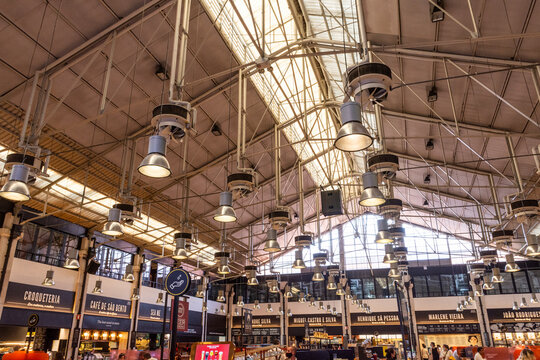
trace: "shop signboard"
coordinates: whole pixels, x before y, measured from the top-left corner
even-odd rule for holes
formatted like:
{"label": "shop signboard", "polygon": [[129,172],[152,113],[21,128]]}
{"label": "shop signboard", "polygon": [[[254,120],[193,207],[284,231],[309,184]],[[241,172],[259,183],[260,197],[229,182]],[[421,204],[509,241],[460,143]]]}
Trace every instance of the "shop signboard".
{"label": "shop signboard", "polygon": [[251,310],[249,309],[242,308],[242,318],[243,322],[242,325],[243,333],[246,335],[250,335],[252,332],[253,327],[252,324],[253,315]]}
{"label": "shop signboard", "polygon": [[6,294],[5,303],[9,305],[14,305],[18,307],[30,308],[42,310],[64,311],[71,312],[74,303],[75,293],[71,291],[61,290],[50,287],[46,287],[36,286],[14,282],[9,282]]}
{"label": "shop signboard", "polygon": [[295,315],[289,318],[289,327],[304,327],[304,323],[309,323],[309,327],[316,326],[341,326],[342,320],[341,315]]}
{"label": "shop signboard", "polygon": [[91,294],[87,294],[85,306],[85,314],[89,314],[102,316],[123,317],[129,317],[131,309],[131,301],[127,300],[112,298],[96,295]]}
{"label": "shop signboard", "polygon": [[164,316],[169,322],[170,314],[170,307],[167,307],[167,314],[165,314],[165,308],[163,304],[159,304],[139,303],[139,311],[138,318],[142,320],[163,322]]}
{"label": "shop signboard", "polygon": [[449,310],[445,311],[415,311],[416,319],[417,324],[456,324],[473,323],[477,323],[478,319],[477,314],[475,310],[464,310],[461,312],[457,312],[454,310]]}
{"label": "shop signboard", "polygon": [[100,316],[88,315],[84,315],[83,320],[83,328],[88,329],[104,330],[125,331],[129,331],[131,322],[131,319],[127,318],[117,318]]}
{"label": "shop signboard", "polygon": [[388,312],[386,313],[373,313],[369,314],[361,313],[362,314],[354,313],[351,314],[351,321],[353,326],[370,325],[399,325],[399,317],[397,312]]}
{"label": "shop signboard", "polygon": [[442,323],[440,324],[421,324],[417,325],[418,333],[421,334],[472,334],[480,333],[479,323],[466,323],[454,324]]}
{"label": "shop signboard", "polygon": [[[177,327],[177,331],[180,332],[187,332],[189,329],[189,303],[186,301],[178,301]],[[172,318],[172,311],[171,314],[171,328],[173,323]],[[174,305],[174,300],[170,303]]]}
{"label": "shop signboard", "polygon": [[[252,315],[252,328],[277,327],[281,326],[280,325],[280,317],[277,315],[264,316],[260,316]],[[233,327],[241,328],[242,322],[242,318],[239,316],[235,316],[233,319]]]}
{"label": "shop signboard", "polygon": [[540,322],[540,308],[527,308],[514,311],[515,310],[505,308],[503,309],[487,309],[488,317],[491,323],[504,323],[527,322]]}

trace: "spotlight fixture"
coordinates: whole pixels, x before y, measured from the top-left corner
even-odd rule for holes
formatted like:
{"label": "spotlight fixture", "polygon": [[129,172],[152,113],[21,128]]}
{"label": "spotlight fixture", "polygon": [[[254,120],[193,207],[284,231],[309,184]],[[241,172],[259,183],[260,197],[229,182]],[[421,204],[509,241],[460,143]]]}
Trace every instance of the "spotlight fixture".
{"label": "spotlight fixture", "polygon": [[216,299],[216,301],[220,302],[224,302],[226,301],[224,293],[224,290],[218,290],[218,295]]}
{"label": "spotlight fixture", "polygon": [[352,302],[352,304],[359,304],[359,300],[357,295],[353,295]]}
{"label": "spotlight fixture", "polygon": [[479,297],[483,296],[483,292],[481,287],[480,286],[476,286],[474,291],[474,295],[475,297]]}
{"label": "spotlight fixture", "polygon": [[121,210],[117,208],[109,208],[108,220],[103,229],[102,233],[109,236],[119,236],[123,234],[123,227],[121,223],[120,224],[121,218]]}
{"label": "spotlight fixture", "polygon": [[234,312],[234,316],[239,316],[240,314],[239,309],[237,308],[235,308]]}
{"label": "spotlight fixture", "polygon": [[96,280],[95,285],[95,286],[92,291],[92,293],[96,294],[100,294],[103,293],[102,286],[102,281],[100,280]]}
{"label": "spotlight fixture", "polygon": [[338,312],[337,314],[337,310],[336,307],[333,307],[332,310],[332,314],[335,316],[337,316]]}
{"label": "spotlight fixture", "polygon": [[495,266],[492,270],[492,275],[491,282],[496,283],[502,283],[504,280],[503,276],[501,275],[500,268],[496,267]]}
{"label": "spotlight fixture", "polygon": [[425,201],[424,199],[423,206],[429,206],[429,203],[427,199]]}
{"label": "spotlight fixture", "polygon": [[326,312],[328,313],[332,313],[331,305],[329,303],[326,308]]}
{"label": "spotlight fixture", "polygon": [[462,312],[463,311],[462,306],[459,305],[461,304],[458,304],[456,310],[456,312]]}
{"label": "spotlight fixture", "polygon": [[281,250],[281,248],[278,242],[277,241],[277,231],[272,228],[268,230],[267,234],[266,243],[265,241],[264,251],[269,252],[277,252]]}
{"label": "spotlight fixture", "polygon": [[254,309],[260,309],[261,307],[259,301],[260,300],[255,300],[253,305]]}
{"label": "spotlight fixture", "polygon": [[324,276],[323,276],[321,267],[317,264],[314,269],[314,273],[312,277],[312,281],[317,282],[324,281]]}
{"label": "spotlight fixture", "polygon": [[540,247],[538,239],[538,236],[531,234],[527,236],[527,246],[525,250],[525,255],[530,256],[536,256],[540,255]]}
{"label": "spotlight fixture", "polygon": [[514,301],[513,303],[512,310],[516,311],[520,310],[520,308],[517,302],[518,301]]}
{"label": "spotlight fixture", "polygon": [[522,297],[520,305],[520,308],[528,307],[526,306],[528,305],[526,300],[525,297]]}
{"label": "spotlight fixture", "polygon": [[0,196],[10,201],[17,202],[24,201],[28,201],[30,198],[30,193],[27,185],[29,173],[29,169],[25,165],[21,164],[17,164],[12,166],[11,172],[8,181],[4,185],[0,191]]}
{"label": "spotlight fixture", "polygon": [[360,205],[368,207],[373,206],[378,206],[384,204],[385,200],[384,196],[378,187],[378,182],[377,175],[372,172],[365,172],[362,176],[362,182],[363,190],[359,201]]}
{"label": "spotlight fixture", "polygon": [[124,274],[122,278],[123,281],[129,282],[133,282],[135,279],[133,272],[133,265],[130,264],[126,266],[126,269]]}
{"label": "spotlight fixture", "polygon": [[268,303],[267,308],[267,312],[273,312],[273,309],[270,303],[269,305]]}
{"label": "spotlight fixture", "polygon": [[305,269],[306,267],[306,266],[303,260],[303,252],[302,248],[298,248],[295,252],[295,260],[292,266],[293,269]]}
{"label": "spotlight fixture", "polygon": [[69,249],[67,257],[64,263],[64,268],[73,269],[78,269],[80,266],[78,258],[78,250],[76,249]]}
{"label": "spotlight fixture", "polygon": [[278,312],[279,310],[279,314],[282,315],[284,314],[283,308],[280,306]]}
{"label": "spotlight fixture", "polygon": [[315,299],[312,295],[310,298],[310,302],[309,306],[315,307],[316,306]]}
{"label": "spotlight fixture", "polygon": [[430,4],[430,12],[431,20],[433,23],[437,22],[445,20],[444,19],[444,12],[440,9],[443,8],[443,0],[435,0],[436,6],[432,4]]}
{"label": "spotlight fixture", "polygon": [[425,147],[426,150],[430,151],[434,149],[434,139],[430,138],[426,140]]}
{"label": "spotlight fixture", "polygon": [[291,287],[288,285],[286,285],[284,295],[285,298],[292,298],[294,296],[291,290]]}
{"label": "spotlight fixture", "polygon": [[131,300],[134,301],[135,301],[140,299],[139,288],[134,288],[132,292]]}
{"label": "spotlight fixture", "polygon": [[514,256],[513,254],[507,254],[506,257],[506,261],[505,272],[515,272],[520,271],[520,267],[515,263]]}
{"label": "spotlight fixture", "polygon": [[424,184],[430,184],[431,182],[431,176],[429,173],[424,176],[424,181],[423,179]]}
{"label": "spotlight fixture", "polygon": [[288,309],[287,311],[287,315],[288,317],[292,317],[293,315],[291,309]]}
{"label": "spotlight fixture", "polygon": [[157,294],[159,295],[158,296],[156,302],[158,304],[163,304],[164,302],[164,294],[165,293],[161,292]]}
{"label": "spotlight fixture", "polygon": [[214,123],[211,128],[211,132],[215,137],[223,135],[221,129],[217,123]]}
{"label": "spotlight fixture", "polygon": [[273,279],[269,280],[268,279],[267,283],[269,290],[270,293],[279,293],[279,289],[277,280]]}
{"label": "spotlight fixture", "polygon": [[230,273],[231,271],[228,265],[228,262],[230,255],[228,252],[216,252],[214,255],[216,260],[219,262],[219,267],[218,265],[217,273],[221,275],[226,275]]}
{"label": "spotlight fixture", "polygon": [[378,231],[376,235],[375,242],[375,243],[382,244],[390,244],[394,242],[394,238],[393,238],[391,233],[388,231],[388,227],[386,219],[382,218],[384,219],[380,219],[377,221],[378,227]]}
{"label": "spotlight fixture", "polygon": [[391,263],[390,265],[390,269],[388,275],[388,277],[393,278],[398,278],[402,275],[401,274],[398,268],[398,264],[396,263]]}
{"label": "spotlight fixture", "polygon": [[148,154],[142,161],[137,170],[143,175],[154,178],[164,178],[171,175],[170,165],[166,157],[165,158],[167,142],[165,137],[158,135],[154,135],[149,138]]}
{"label": "spotlight fixture", "polygon": [[345,290],[345,299],[348,300],[352,300],[353,298],[352,293],[351,295],[351,290],[349,286],[347,286]]}
{"label": "spotlight fixture", "polygon": [[220,313],[225,314],[226,313],[225,308],[224,304],[223,306],[222,304],[220,307]]}
{"label": "spotlight fixture", "polygon": [[232,201],[233,201],[231,192],[225,191],[226,192],[221,192],[220,197],[219,206],[214,216],[213,217],[216,221],[225,223],[232,222],[236,221],[237,217],[234,209],[232,206]]}
{"label": "spotlight fixture", "polygon": [[334,275],[329,275],[328,277],[327,290],[328,290],[332,291],[337,290],[337,286],[334,277]]}
{"label": "spotlight fixture", "polygon": [[245,304],[243,300],[243,296],[238,296],[237,302],[237,306],[239,307],[243,307]]}
{"label": "spotlight fixture", "polygon": [[389,264],[393,263],[397,263],[398,260],[394,253],[394,249],[392,244],[391,243],[389,244],[385,244],[385,255],[383,259],[383,263]]}
{"label": "spotlight fixture", "polygon": [[302,292],[300,292],[299,295],[299,302],[301,303],[305,303],[306,301],[305,294]]}
{"label": "spotlight fixture", "polygon": [[165,81],[169,80],[169,74],[161,64],[159,64],[156,69],[155,74],[161,81]]}
{"label": "spotlight fixture", "polygon": [[44,279],[42,282],[42,285],[47,286],[51,286],[55,285],[54,276],[54,271],[52,270],[48,270]]}
{"label": "spotlight fixture", "polygon": [[469,304],[471,304],[475,302],[474,297],[474,293],[473,291],[469,291],[468,294],[467,300]]}
{"label": "spotlight fixture", "polygon": [[259,284],[259,282],[256,276],[257,274],[257,266],[253,265],[246,265],[244,269],[246,273],[247,280],[247,284],[250,286],[255,286]]}
{"label": "spotlight fixture", "polygon": [[191,239],[191,234],[187,233],[177,233],[174,235],[176,243],[176,247],[174,251],[173,252],[172,258],[176,260],[183,260],[187,258],[188,256],[186,249],[186,235],[189,235]]}
{"label": "spotlight fixture", "polygon": [[494,286],[492,282],[490,281],[485,281],[482,287],[484,291],[485,290],[493,290],[494,288]]}
{"label": "spotlight fixture", "polygon": [[340,109],[342,125],[333,144],[339,150],[348,152],[361,151],[366,149],[373,144],[373,139],[366,128],[362,123],[361,106],[356,102],[348,102],[341,105]]}
{"label": "spotlight fixture", "polygon": [[437,89],[434,85],[428,92],[427,102],[433,102],[437,101],[438,96],[437,95]]}
{"label": "spotlight fixture", "polygon": [[536,293],[533,293],[531,296],[530,304],[531,302],[531,304],[535,304],[539,303],[539,301],[536,295]]}
{"label": "spotlight fixture", "polygon": [[325,311],[325,307],[323,302],[319,302],[319,310],[324,311]]}
{"label": "spotlight fixture", "polygon": [[197,284],[197,291],[195,296],[199,298],[203,298],[204,296],[204,288],[203,284],[199,284],[198,286]]}

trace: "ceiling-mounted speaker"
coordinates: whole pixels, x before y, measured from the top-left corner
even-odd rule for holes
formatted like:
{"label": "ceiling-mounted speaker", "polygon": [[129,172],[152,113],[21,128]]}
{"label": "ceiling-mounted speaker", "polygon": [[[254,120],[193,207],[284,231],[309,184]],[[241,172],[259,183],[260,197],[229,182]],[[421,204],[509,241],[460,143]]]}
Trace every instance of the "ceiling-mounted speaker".
{"label": "ceiling-mounted speaker", "polygon": [[95,275],[99,269],[100,265],[100,263],[94,258],[92,258],[88,263],[87,269],[87,273]]}
{"label": "ceiling-mounted speaker", "polygon": [[325,216],[342,215],[343,213],[342,206],[341,191],[338,189],[332,190],[321,191],[321,206],[323,215]]}

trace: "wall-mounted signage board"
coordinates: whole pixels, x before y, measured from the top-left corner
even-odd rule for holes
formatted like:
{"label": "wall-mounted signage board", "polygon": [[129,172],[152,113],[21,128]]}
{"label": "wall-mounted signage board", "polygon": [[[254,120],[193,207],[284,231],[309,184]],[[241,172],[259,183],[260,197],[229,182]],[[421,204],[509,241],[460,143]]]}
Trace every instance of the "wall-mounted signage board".
{"label": "wall-mounted signage board", "polygon": [[85,315],[83,319],[83,329],[102,330],[126,331],[130,330],[131,319],[121,318],[116,318],[100,316],[89,315]]}
{"label": "wall-mounted signage board", "polygon": [[369,314],[359,313],[351,313],[351,321],[353,326],[372,325],[395,325],[399,324],[399,320],[398,313],[390,312],[386,313],[373,313]]}
{"label": "wall-mounted signage board", "polygon": [[85,306],[85,314],[113,317],[129,317],[131,309],[131,301],[90,294],[87,294]]}
{"label": "wall-mounted signage board", "polygon": [[334,316],[334,315],[297,315],[290,317],[288,317],[289,321],[289,327],[304,327],[304,323],[308,323],[310,327],[325,326],[341,326],[342,320],[341,315]]}
{"label": "wall-mounted signage board", "polygon": [[465,310],[462,312],[457,312],[454,310],[449,310],[445,311],[417,311],[415,312],[417,324],[450,324],[454,323],[458,324],[471,323],[477,323],[478,319],[477,314],[475,310]]}
{"label": "wall-mounted signage board", "polygon": [[72,310],[75,296],[75,292],[57,289],[53,287],[37,286],[13,282],[9,282],[7,289],[5,303],[11,305],[19,307],[30,308],[41,310],[47,310],[71,312]]}

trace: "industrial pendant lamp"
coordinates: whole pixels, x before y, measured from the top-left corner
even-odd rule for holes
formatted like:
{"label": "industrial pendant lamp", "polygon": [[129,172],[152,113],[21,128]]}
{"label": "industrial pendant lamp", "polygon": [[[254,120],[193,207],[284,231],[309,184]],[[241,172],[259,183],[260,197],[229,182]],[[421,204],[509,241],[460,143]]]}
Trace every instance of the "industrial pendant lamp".
{"label": "industrial pendant lamp", "polygon": [[334,275],[329,275],[328,280],[327,286],[327,290],[328,290],[332,291],[337,290],[337,286],[334,277]]}
{"label": "industrial pendant lamp", "polygon": [[[299,295],[299,302],[301,303],[305,303],[306,301],[305,294],[302,292],[300,292]],[[532,304],[532,299],[531,302]]]}
{"label": "industrial pendant lamp", "polygon": [[224,290],[218,290],[218,295],[216,299],[216,301],[220,302],[224,302],[226,301],[224,293]]}
{"label": "industrial pendant lamp", "polygon": [[302,248],[300,248],[295,251],[295,260],[292,266],[293,269],[305,269],[306,267],[306,266],[303,260],[303,253]]}
{"label": "industrial pendant lamp", "polygon": [[18,165],[13,165],[8,181],[4,185],[0,191],[0,196],[6,199],[14,202],[27,201],[30,199],[30,193],[27,185],[29,170],[26,166],[21,164],[16,164]]}
{"label": "industrial pendant lamp", "polygon": [[78,250],[76,249],[71,249],[68,251],[68,255],[64,263],[64,268],[73,269],[78,269],[80,266],[78,258]]}
{"label": "industrial pendant lamp", "polygon": [[392,244],[386,244],[385,247],[385,255],[383,259],[383,263],[388,264],[396,263],[399,261],[398,260],[394,253],[394,249]]}
{"label": "industrial pendant lamp", "polygon": [[199,298],[203,298],[204,296],[204,289],[203,284],[199,284],[197,287],[197,291],[195,296]]}
{"label": "industrial pendant lamp", "polygon": [[320,310],[324,311],[325,309],[324,303],[322,301],[320,302],[319,303],[319,310]]}
{"label": "industrial pendant lamp", "polygon": [[54,271],[52,270],[48,270],[44,279],[42,282],[42,285],[47,286],[51,286],[55,285],[54,276]]}
{"label": "industrial pendant lamp", "polygon": [[506,257],[506,261],[505,272],[515,272],[520,271],[520,267],[515,263],[514,256],[513,254],[507,254]]}
{"label": "industrial pendant lamp", "polygon": [[345,295],[345,290],[344,292],[343,286],[340,281],[339,283],[338,281],[337,286],[336,295],[340,296]]}
{"label": "industrial pendant lamp", "polygon": [[536,293],[533,293],[531,296],[530,304],[531,302],[531,304],[535,304],[539,303],[539,301],[536,295]]}
{"label": "industrial pendant lamp", "polygon": [[348,300],[352,300],[353,298],[352,293],[351,295],[351,290],[349,286],[347,286],[345,290],[345,299]]}
{"label": "industrial pendant lamp", "polygon": [[183,260],[187,258],[188,256],[187,252],[185,248],[185,242],[186,238],[182,237],[182,233],[176,233],[175,235],[176,247],[174,251],[173,252],[172,258],[176,260]]}
{"label": "industrial pendant lamp", "polygon": [[536,256],[540,255],[540,247],[538,239],[538,236],[531,234],[527,236],[527,246],[525,250],[525,255],[530,256]]}
{"label": "industrial pendant lamp", "polygon": [[492,270],[492,275],[491,282],[494,283],[502,283],[504,280],[503,276],[501,275],[500,268],[496,267],[495,266]]}
{"label": "industrial pendant lamp", "polygon": [[140,299],[139,288],[134,288],[132,292],[131,300],[134,301],[135,301]]}
{"label": "industrial pendant lamp", "polygon": [[126,266],[126,269],[124,274],[122,280],[128,282],[133,282],[135,279],[133,272],[133,265],[130,264]]}
{"label": "industrial pendant lamp", "polygon": [[485,281],[482,287],[484,291],[485,290],[493,290],[494,288],[494,286],[492,282],[490,281]]}
{"label": "industrial pendant lamp", "polygon": [[377,221],[378,227],[378,231],[376,235],[375,242],[375,243],[382,244],[390,244],[394,242],[394,240],[391,234],[388,230],[387,220],[383,218]]}
{"label": "industrial pendant lamp", "polygon": [[143,175],[154,178],[164,178],[170,176],[171,172],[169,163],[165,156],[166,152],[166,138],[159,135],[154,135],[149,138],[148,154],[142,161],[137,170]]}
{"label": "industrial pendant lamp", "polygon": [[285,290],[284,297],[287,298],[292,298],[294,296],[289,285],[286,285]]}
{"label": "industrial pendant lamp", "polygon": [[326,312],[328,313],[332,313],[331,305],[329,303],[326,308]]}
{"label": "industrial pendant lamp", "polygon": [[247,284],[250,286],[256,286],[260,283],[259,282],[256,276],[257,274],[257,266],[253,265],[248,265],[244,267],[246,268],[245,269],[247,280]]}
{"label": "industrial pendant lamp", "polygon": [[254,309],[260,309],[261,307],[259,301],[260,300],[255,300],[253,305]]}
{"label": "industrial pendant lamp", "polygon": [[288,309],[287,311],[287,315],[288,317],[292,317],[293,315],[291,309]]}
{"label": "industrial pendant lamp", "polygon": [[226,313],[225,308],[225,307],[226,306],[222,305],[221,304],[219,312],[223,314],[224,314]]}
{"label": "industrial pendant lamp", "polygon": [[100,280],[96,280],[95,285],[95,286],[92,291],[92,293],[96,294],[100,294],[103,293],[102,286],[102,281]]}
{"label": "industrial pendant lamp", "polygon": [[237,308],[235,308],[234,313],[235,316],[239,316],[240,314],[239,309]]}
{"label": "industrial pendant lamp", "polygon": [[267,233],[267,237],[264,248],[264,251],[269,252],[277,252],[281,250],[281,248],[278,242],[277,241],[277,233],[275,229],[269,229]]}
{"label": "industrial pendant lamp", "polygon": [[213,217],[216,221],[225,223],[232,222],[236,221],[237,219],[235,211],[232,205],[233,198],[232,197],[232,193],[228,191],[220,192],[220,197],[219,206],[214,216]]}
{"label": "industrial pendant lamp", "polygon": [[238,296],[237,305],[239,307],[243,307],[245,304],[243,300],[243,296]]}
{"label": "industrial pendant lamp", "polygon": [[109,236],[119,236],[123,234],[123,227],[121,223],[120,224],[121,218],[121,210],[117,208],[109,208],[108,220],[103,229],[102,233]]}
{"label": "industrial pendant lamp", "polygon": [[315,301],[315,299],[312,295],[310,298],[310,303],[309,305],[313,307],[314,307],[316,306]]}
{"label": "industrial pendant lamp", "polygon": [[269,305],[268,303],[267,308],[267,312],[273,312],[273,309],[270,303]]}
{"label": "industrial pendant lamp", "polygon": [[386,202],[384,196],[378,187],[378,183],[377,174],[372,172],[365,172],[362,176],[362,182],[363,190],[361,194],[360,205],[368,207],[377,206],[381,205]]}
{"label": "industrial pendant lamp", "polygon": [[522,297],[520,305],[520,308],[527,307],[527,305],[528,305],[526,300],[525,297]]}
{"label": "industrial pendant lamp", "polygon": [[396,263],[391,263],[390,265],[390,269],[388,275],[388,277],[393,278],[398,278],[402,275],[401,274],[398,268],[398,264]]}
{"label": "industrial pendant lamp", "polygon": [[317,282],[324,281],[324,276],[323,276],[321,267],[317,264],[315,267],[313,276],[312,277],[312,281]]}
{"label": "industrial pendant lamp", "polygon": [[228,265],[229,253],[227,252],[216,252],[214,255],[219,264],[217,271],[218,274],[222,275],[226,275],[230,273],[231,271]]}
{"label": "industrial pendant lamp", "polygon": [[512,310],[516,311],[520,310],[520,308],[517,302],[518,301],[514,301],[513,303]]}
{"label": "industrial pendant lamp", "polygon": [[279,288],[277,282],[277,280],[270,280],[269,283],[269,292],[272,293],[279,293]]}
{"label": "industrial pendant lamp", "polygon": [[159,294],[158,292],[158,297],[156,301],[157,304],[163,304],[164,302],[164,294],[165,293],[161,292]]}
{"label": "industrial pendant lamp", "polygon": [[474,297],[474,293],[473,291],[469,291],[468,294],[467,300],[469,304],[473,304],[475,302]]}
{"label": "industrial pendant lamp", "polygon": [[365,127],[362,123],[361,106],[356,102],[348,102],[341,105],[340,109],[342,125],[334,142],[334,146],[339,150],[348,152],[361,151],[367,149],[373,143],[373,139]]}

